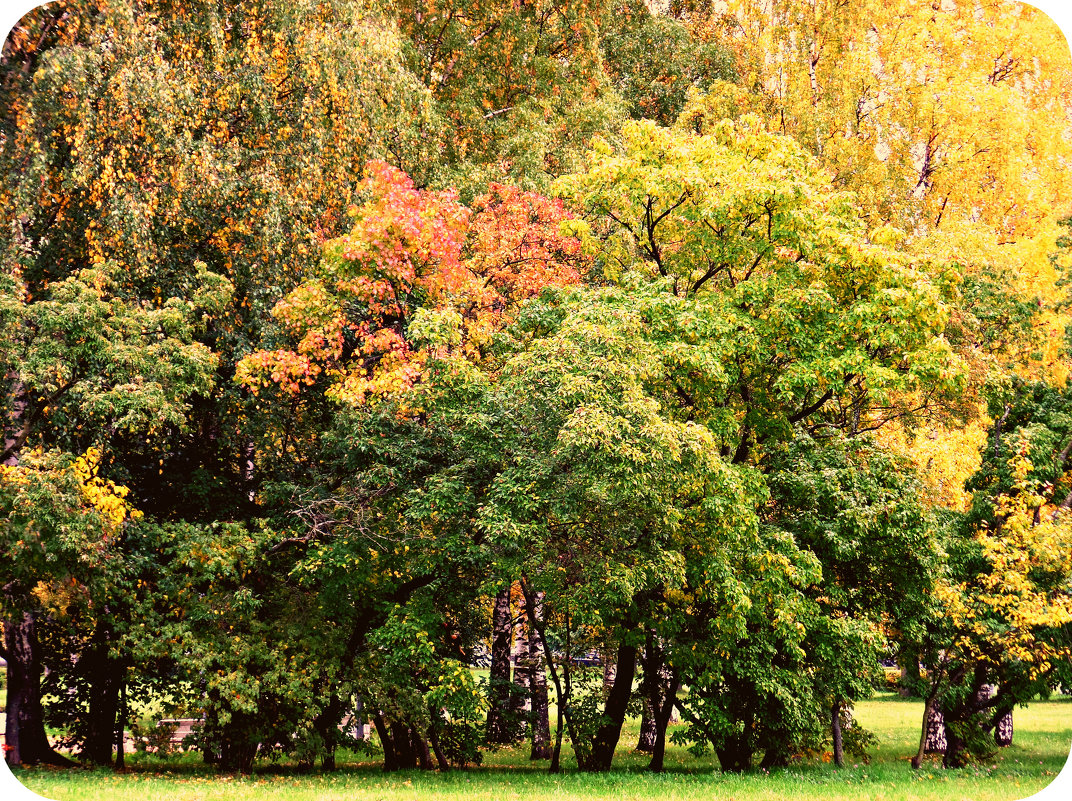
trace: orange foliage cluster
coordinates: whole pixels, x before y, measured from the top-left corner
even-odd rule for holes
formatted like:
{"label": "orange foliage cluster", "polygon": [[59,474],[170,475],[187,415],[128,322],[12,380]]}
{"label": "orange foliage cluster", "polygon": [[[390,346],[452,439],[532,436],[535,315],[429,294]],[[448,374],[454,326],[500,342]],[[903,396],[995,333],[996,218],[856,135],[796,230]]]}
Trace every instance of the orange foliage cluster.
{"label": "orange foliage cluster", "polygon": [[272,313],[289,339],[288,347],[255,352],[239,364],[238,377],[255,392],[272,385],[293,396],[327,376],[329,394],[340,400],[357,403],[407,389],[420,379],[427,352],[414,346],[407,334],[407,326],[418,309],[452,313],[459,329],[455,344],[468,357],[478,357],[483,343],[506,323],[517,304],[549,286],[564,286],[579,282],[585,267],[579,240],[562,231],[562,224],[573,217],[560,201],[494,182],[470,209],[459,203],[455,192],[417,189],[407,174],[381,161],[371,161],[361,186],[367,201],[352,208],[353,226],[349,233],[326,244],[322,275],[299,286],[276,305]]}

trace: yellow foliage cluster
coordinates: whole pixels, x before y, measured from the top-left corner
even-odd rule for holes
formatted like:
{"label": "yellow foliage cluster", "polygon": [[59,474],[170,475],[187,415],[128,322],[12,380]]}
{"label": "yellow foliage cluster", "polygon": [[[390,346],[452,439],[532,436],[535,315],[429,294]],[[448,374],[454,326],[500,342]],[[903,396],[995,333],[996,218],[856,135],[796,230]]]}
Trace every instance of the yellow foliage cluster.
{"label": "yellow foliage cluster", "polygon": [[981,462],[981,449],[985,446],[990,420],[983,413],[963,427],[937,421],[922,429],[910,430],[897,420],[879,429],[874,436],[880,445],[907,456],[916,468],[926,490],[924,500],[931,506],[938,506],[963,511],[968,507],[972,495],[964,489],[966,480],[977,470]]}
{"label": "yellow foliage cluster", "polygon": [[98,512],[104,525],[106,535],[111,536],[115,534],[126,519],[139,517],[140,512],[130,507],[126,500],[129,490],[110,481],[99,477],[98,472],[102,455],[100,449],[91,447],[75,460],[72,468],[82,494],[87,503]]}
{"label": "yellow foliage cluster", "polygon": [[1072,521],[1067,514],[1046,504],[1030,477],[1030,466],[1025,447],[1010,461],[1015,477],[1014,491],[997,500],[997,528],[980,530],[977,538],[990,570],[959,586],[944,585],[940,591],[940,596],[961,634],[956,643],[959,649],[983,661],[1017,661],[1029,666],[1034,676],[1045,673],[1055,661],[1072,658],[1072,647],[1058,645],[1050,638],[1038,637],[1041,631],[1072,623],[1072,597],[1065,589],[1072,575]]}

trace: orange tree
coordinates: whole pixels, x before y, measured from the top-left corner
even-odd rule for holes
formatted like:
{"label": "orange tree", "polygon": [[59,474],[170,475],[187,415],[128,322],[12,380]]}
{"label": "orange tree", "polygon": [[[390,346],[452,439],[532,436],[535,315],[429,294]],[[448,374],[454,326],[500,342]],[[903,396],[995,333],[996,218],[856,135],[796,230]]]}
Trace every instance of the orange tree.
{"label": "orange tree", "polygon": [[[488,556],[471,529],[475,488],[460,484],[450,466],[469,452],[426,395],[452,383],[436,365],[458,363],[479,371],[494,368],[499,332],[523,311],[525,301],[550,286],[576,284],[587,267],[577,240],[560,229],[571,218],[560,202],[496,183],[466,208],[453,193],[418,189],[407,175],[383,162],[369,163],[358,203],[350,211],[352,230],[327,244],[318,270],[275,305],[276,327],[266,334],[265,347],[240,361],[237,376],[268,410],[264,415],[278,458],[300,467],[300,481],[289,479],[267,489],[305,510],[300,532],[274,547],[304,591],[316,597],[336,623],[321,632],[341,649],[332,678],[324,678],[325,722],[343,715],[358,693],[372,710],[388,769],[430,764],[432,753],[441,767],[473,761],[479,696],[461,660],[474,630],[472,603],[489,571]],[[230,699],[221,696],[221,710],[229,715]]]}

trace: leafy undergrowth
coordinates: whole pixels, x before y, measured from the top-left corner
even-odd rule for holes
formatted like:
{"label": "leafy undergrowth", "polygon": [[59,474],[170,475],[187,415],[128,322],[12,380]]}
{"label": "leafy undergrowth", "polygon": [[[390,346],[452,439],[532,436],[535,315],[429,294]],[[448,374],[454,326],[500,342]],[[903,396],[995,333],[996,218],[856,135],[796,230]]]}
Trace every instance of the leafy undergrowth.
{"label": "leafy undergrowth", "polygon": [[1015,713],[1016,730],[1014,746],[1001,750],[993,763],[948,772],[932,761],[914,773],[907,762],[918,741],[922,704],[886,696],[857,705],[857,719],[879,737],[870,764],[850,763],[840,770],[819,759],[769,773],[759,770],[738,776],[719,773],[712,755],[700,759],[675,746],[667,752],[667,772],[660,776],[643,772],[647,757],[630,751],[638,733],[636,720],[624,733],[613,773],[603,775],[579,774],[566,759],[567,772],[558,776],[547,775],[544,763],[530,763],[526,749],[504,749],[487,755],[483,767],[445,774],[410,772],[383,774],[378,764],[345,753],[339,769],[332,773],[302,773],[290,765],[263,765],[250,776],[221,775],[202,765],[196,753],[166,762],[149,757],[134,758],[128,771],[29,769],[15,773],[24,784],[42,796],[59,801],[192,801],[276,799],[290,801],[350,801],[354,799],[441,799],[445,801],[497,801],[504,799],[710,799],[741,801],[791,801],[795,799],[881,799],[891,801],[914,799],[968,799],[972,801],[1010,801],[1030,796],[1052,782],[1065,764],[1072,741],[1072,698],[1038,701]]}

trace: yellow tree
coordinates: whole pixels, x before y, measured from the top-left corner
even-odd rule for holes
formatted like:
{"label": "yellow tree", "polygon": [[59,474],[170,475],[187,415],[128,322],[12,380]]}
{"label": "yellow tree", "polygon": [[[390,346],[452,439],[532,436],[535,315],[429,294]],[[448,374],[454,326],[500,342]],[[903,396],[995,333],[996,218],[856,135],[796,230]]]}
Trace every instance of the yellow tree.
{"label": "yellow tree", "polygon": [[835,182],[857,191],[866,212],[912,230],[965,218],[990,224],[1006,239],[1030,232],[1069,202],[1063,193],[1070,143],[1064,135],[1072,118],[1072,67],[1062,33],[1047,16],[1028,6],[1009,2],[976,3],[850,0],[729,0],[732,23],[726,36],[755,44],[752,58],[741,59],[742,81],[770,103],[772,124],[814,151],[835,174]]}

